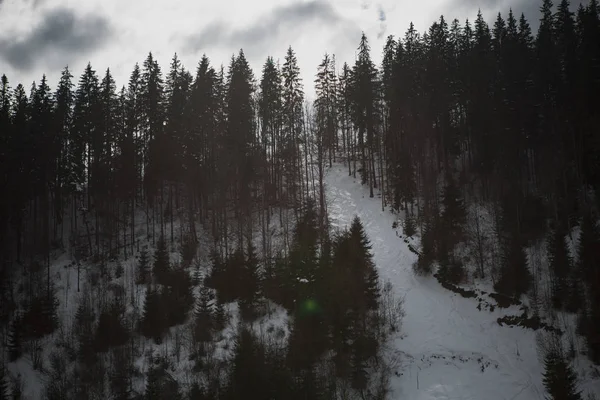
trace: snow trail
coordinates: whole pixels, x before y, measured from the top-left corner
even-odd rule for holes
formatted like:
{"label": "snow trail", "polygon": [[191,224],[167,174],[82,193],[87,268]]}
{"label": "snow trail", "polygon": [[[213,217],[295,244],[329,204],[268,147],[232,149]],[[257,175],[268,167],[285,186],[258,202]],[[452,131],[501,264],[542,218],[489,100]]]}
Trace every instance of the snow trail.
{"label": "snow trail", "polygon": [[369,198],[367,188],[360,185],[360,181],[348,176],[346,167],[338,164],[327,171],[326,178],[328,209],[333,226],[341,228],[348,226],[355,214],[360,217],[371,242],[374,259],[382,279],[391,281],[398,296],[405,296],[405,317],[403,323],[404,338],[395,340],[394,346],[400,352],[402,369],[392,379],[393,398],[416,400],[449,399],[473,400],[518,399],[543,399],[542,368],[537,357],[534,331],[516,327],[500,326],[496,321],[499,316],[521,313],[515,308],[478,311],[476,299],[466,299],[445,289],[432,277],[415,276],[411,267],[417,256],[409,250],[408,246],[392,227],[393,215],[388,211],[381,211],[381,200],[376,198]]}

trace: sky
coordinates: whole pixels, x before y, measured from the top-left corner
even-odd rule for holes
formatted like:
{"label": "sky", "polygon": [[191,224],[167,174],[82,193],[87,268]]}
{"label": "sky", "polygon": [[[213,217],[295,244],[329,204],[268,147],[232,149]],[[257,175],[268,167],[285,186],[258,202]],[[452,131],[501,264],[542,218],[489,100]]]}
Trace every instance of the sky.
{"label": "sky", "polygon": [[119,86],[125,85],[136,62],[142,63],[151,50],[165,73],[175,52],[192,73],[203,54],[208,56],[215,67],[227,66],[232,55],[242,47],[258,81],[266,57],[270,55],[282,63],[287,49],[291,44],[297,55],[307,96],[312,96],[316,68],[326,52],[335,55],[339,69],[344,62],[353,63],[361,32],[365,31],[371,46],[373,60],[379,64],[385,39],[388,35],[403,36],[411,21],[421,33],[443,14],[448,22],[455,18],[473,20],[480,8],[488,21],[493,21],[498,11],[506,12],[511,7],[516,14],[524,12],[534,27],[538,24],[540,0],[238,0],[170,0],[159,2],[152,0],[0,0],[0,74],[6,74],[12,87],[22,82],[27,88],[46,73],[51,87],[55,87],[62,69],[68,65],[76,81],[89,61],[101,77],[109,67]]}

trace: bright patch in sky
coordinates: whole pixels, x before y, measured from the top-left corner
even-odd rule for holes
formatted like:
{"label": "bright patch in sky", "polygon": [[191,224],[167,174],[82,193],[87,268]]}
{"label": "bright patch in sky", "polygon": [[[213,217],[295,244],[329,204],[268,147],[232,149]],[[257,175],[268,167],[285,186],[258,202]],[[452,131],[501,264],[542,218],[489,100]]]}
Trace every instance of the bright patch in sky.
{"label": "bright patch in sky", "polygon": [[385,38],[391,34],[402,36],[412,20],[420,32],[424,31],[443,13],[448,21],[456,18],[473,20],[480,7],[488,20],[493,20],[498,10],[506,13],[511,6],[517,14],[524,10],[534,26],[538,18],[538,2],[530,0],[430,0],[418,2],[411,0],[267,0],[256,2],[241,0],[223,0],[212,2],[189,0],[173,0],[166,2],[103,0],[0,0],[0,74],[6,73],[13,88],[19,81],[27,86],[34,80],[39,81],[43,73],[47,74],[51,84],[54,88],[63,67],[68,65],[75,78],[79,77],[88,61],[101,75],[109,67],[119,86],[126,84],[135,62],[141,63],[151,50],[165,72],[173,55],[176,51],[186,67],[193,71],[202,55],[206,52],[214,66],[227,65],[232,55],[243,48],[258,80],[266,56],[270,55],[282,62],[286,49],[290,44],[297,54],[307,95],[311,96],[316,68],[325,53],[335,54],[339,70],[344,62],[353,63],[362,30],[368,35],[374,61],[379,64]]}

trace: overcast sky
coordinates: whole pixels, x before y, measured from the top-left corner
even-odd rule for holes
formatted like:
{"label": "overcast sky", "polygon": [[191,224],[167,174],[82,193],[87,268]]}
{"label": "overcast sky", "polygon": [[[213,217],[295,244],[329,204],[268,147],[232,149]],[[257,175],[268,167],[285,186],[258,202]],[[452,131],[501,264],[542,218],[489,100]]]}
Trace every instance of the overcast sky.
{"label": "overcast sky", "polygon": [[511,6],[517,15],[524,11],[533,25],[537,24],[540,0],[239,0],[168,0],[161,2],[150,0],[0,0],[0,74],[5,73],[13,87],[20,82],[28,86],[46,73],[53,88],[63,67],[67,64],[77,80],[89,60],[101,76],[109,66],[119,87],[126,83],[135,62],[142,62],[150,50],[156,56],[165,72],[174,53],[178,54],[186,67],[193,71],[203,53],[207,54],[214,66],[227,65],[232,54],[243,48],[257,78],[267,56],[271,55],[282,62],[287,48],[290,44],[297,53],[307,93],[311,93],[316,68],[325,52],[336,55],[340,67],[345,60],[352,63],[362,30],[368,35],[374,60],[379,63],[384,40],[388,34],[403,35],[412,20],[421,33],[442,14],[450,21],[455,18],[472,20],[480,7],[488,21],[493,20],[498,11],[505,12]]}

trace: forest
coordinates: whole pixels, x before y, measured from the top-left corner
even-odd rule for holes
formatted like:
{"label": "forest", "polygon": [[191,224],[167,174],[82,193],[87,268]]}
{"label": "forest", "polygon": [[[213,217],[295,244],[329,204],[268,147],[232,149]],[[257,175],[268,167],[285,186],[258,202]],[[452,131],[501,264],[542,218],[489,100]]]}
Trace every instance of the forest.
{"label": "forest", "polygon": [[[572,11],[568,0],[543,0],[538,16],[514,15],[511,9],[487,23],[480,11],[474,22],[439,18],[422,34],[411,24],[403,36],[387,38],[381,65],[374,65],[367,36],[361,35],[355,61],[339,63],[333,55],[325,53],[312,82],[302,82],[295,51],[289,46],[281,64],[270,56],[256,75],[241,49],[225,66],[216,67],[205,54],[192,73],[174,56],[164,74],[153,54],[134,66],[127,84],[118,89],[109,69],[99,73],[89,63],[77,81],[67,67],[53,90],[45,76],[27,88],[3,75],[0,84],[0,321],[3,352],[0,357],[0,399],[19,399],[23,384],[3,367],[26,356],[48,378],[42,391],[46,399],[247,399],[348,399],[389,399],[390,363],[385,343],[401,330],[402,305],[378,274],[363,223],[357,216],[344,231],[331,228],[324,177],[338,163],[367,187],[370,195],[399,216],[405,236],[420,238],[415,274],[432,274],[450,285],[468,285],[477,280],[490,280],[496,292],[511,299],[529,298],[536,314],[576,314],[577,332],[586,342],[585,356],[600,365],[600,18],[597,0]],[[578,398],[567,350],[557,349],[545,356],[544,384],[552,399]],[[76,277],[77,303],[68,319],[59,316],[58,284],[52,266],[59,257],[67,257]],[[275,339],[256,333],[252,323],[272,315],[282,309],[288,324]],[[239,310],[233,347],[225,357],[214,350],[231,318],[229,307],[235,302]],[[171,373],[184,345],[192,376],[177,380]],[[546,267],[537,269],[525,249],[542,243],[547,249]],[[484,236],[478,213],[485,209],[493,219],[493,235]],[[575,258],[569,251],[566,239],[579,231]],[[315,85],[316,100],[306,101],[303,85]],[[135,273],[127,274],[122,263],[133,258]],[[539,30],[533,33],[527,18],[539,18]],[[57,343],[53,352],[45,347],[49,336]],[[144,368],[137,361],[148,358]]]}

